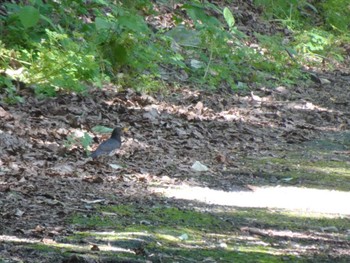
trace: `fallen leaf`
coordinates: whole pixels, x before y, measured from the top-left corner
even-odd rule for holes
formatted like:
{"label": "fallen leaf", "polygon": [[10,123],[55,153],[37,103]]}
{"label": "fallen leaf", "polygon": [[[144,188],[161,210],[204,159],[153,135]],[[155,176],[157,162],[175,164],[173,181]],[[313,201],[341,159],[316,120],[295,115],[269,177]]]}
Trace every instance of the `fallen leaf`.
{"label": "fallen leaf", "polygon": [[40,226],[42,225],[37,225],[34,230],[35,232],[40,233],[41,233],[45,231],[45,227]]}
{"label": "fallen leaf", "polygon": [[99,247],[95,244],[93,244],[90,250],[93,251],[100,251]]}
{"label": "fallen leaf", "polygon": [[215,159],[216,159],[217,162],[221,163],[225,163],[226,161],[226,156],[222,154],[218,154]]}
{"label": "fallen leaf", "polygon": [[104,181],[102,177],[98,176],[89,176],[82,179],[82,180],[86,182],[93,183],[103,183],[103,181]]}
{"label": "fallen leaf", "polygon": [[101,203],[105,202],[105,199],[103,199],[91,200],[93,201],[81,199],[81,201],[88,204],[92,204]]}

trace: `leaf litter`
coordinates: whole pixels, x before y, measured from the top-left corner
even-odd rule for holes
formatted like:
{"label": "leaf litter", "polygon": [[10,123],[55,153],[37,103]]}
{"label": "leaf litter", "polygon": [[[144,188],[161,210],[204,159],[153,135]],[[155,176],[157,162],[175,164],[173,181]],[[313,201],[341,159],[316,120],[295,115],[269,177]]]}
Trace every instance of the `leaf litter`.
{"label": "leaf litter", "polygon": [[[335,103],[349,96],[341,82],[330,89],[320,90],[318,86],[292,89],[285,93],[281,89],[271,90],[261,89],[249,95],[211,93],[203,91],[175,90],[168,97],[160,94],[156,97],[146,96],[130,90],[117,92],[111,88],[93,91],[87,96],[72,94],[41,100],[29,96],[22,105],[1,107],[0,138],[1,166],[0,198],[2,207],[0,230],[3,235],[21,235],[28,238],[53,238],[73,232],[74,226],[67,225],[65,220],[70,214],[78,212],[91,213],[96,203],[124,203],[142,199],[143,203],[152,202],[158,198],[156,194],[149,191],[149,185],[163,184],[174,185],[183,183],[227,190],[239,187],[250,190],[249,184],[272,183],[257,174],[253,168],[242,165],[244,158],[279,156],[278,152],[285,152],[299,144],[320,137],[327,132],[348,129],[349,112],[346,105]],[[78,133],[94,134],[93,127],[103,126],[113,128],[116,124],[131,127],[123,138],[123,145],[116,155],[97,163],[90,161],[81,145],[70,148],[65,147],[69,134]],[[279,181],[287,183],[293,181],[291,177]],[[202,172],[200,176],[190,169]]]}

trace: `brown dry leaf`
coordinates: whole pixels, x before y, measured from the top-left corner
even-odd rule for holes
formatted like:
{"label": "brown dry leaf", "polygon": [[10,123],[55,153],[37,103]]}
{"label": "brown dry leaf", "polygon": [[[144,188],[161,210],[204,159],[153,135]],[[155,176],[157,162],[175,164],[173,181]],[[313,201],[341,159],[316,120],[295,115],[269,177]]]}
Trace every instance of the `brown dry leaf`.
{"label": "brown dry leaf", "polygon": [[100,176],[86,176],[88,177],[84,177],[82,180],[82,181],[90,183],[95,183],[100,184],[104,182],[103,178]]}
{"label": "brown dry leaf", "polygon": [[218,154],[215,159],[216,159],[217,162],[221,163],[225,163],[226,161],[226,156],[222,154]]}
{"label": "brown dry leaf", "polygon": [[37,225],[34,230],[34,232],[39,233],[43,233],[45,231],[45,227],[40,226],[42,225]]}
{"label": "brown dry leaf", "polygon": [[64,164],[58,164],[51,168],[51,171],[54,172],[59,175],[69,175],[73,173],[74,172],[74,168],[73,166],[66,163],[62,163]]}
{"label": "brown dry leaf", "polygon": [[194,108],[195,108],[198,115],[201,114],[202,114],[202,112],[204,108],[204,106],[202,102],[200,101],[198,102],[197,103]]}
{"label": "brown dry leaf", "polygon": [[1,107],[0,108],[0,118],[6,121],[13,120],[14,118],[11,114]]}
{"label": "brown dry leaf", "polygon": [[158,117],[159,119],[159,114],[157,109],[155,108],[149,108],[149,110],[144,113],[143,116],[145,118],[149,120],[154,123],[158,123],[159,122]]}
{"label": "brown dry leaf", "polygon": [[54,240],[49,238],[43,238],[42,241],[44,244],[50,244],[48,245],[52,244],[50,245],[55,244],[56,244],[58,243]]}
{"label": "brown dry leaf", "polygon": [[90,250],[93,251],[100,251],[99,247],[97,246],[99,245],[93,244]]}
{"label": "brown dry leaf", "polygon": [[107,200],[103,199],[91,200],[93,201],[81,199],[81,201],[87,204],[92,204],[103,203]]}

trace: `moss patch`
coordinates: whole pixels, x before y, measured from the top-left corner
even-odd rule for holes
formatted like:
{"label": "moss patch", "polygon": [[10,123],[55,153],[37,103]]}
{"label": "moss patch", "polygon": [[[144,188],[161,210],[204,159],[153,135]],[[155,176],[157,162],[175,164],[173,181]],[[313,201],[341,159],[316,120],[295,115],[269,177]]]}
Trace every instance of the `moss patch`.
{"label": "moss patch", "polygon": [[[298,262],[306,262],[309,256],[291,252],[296,250],[294,246],[295,244],[306,249],[311,243],[330,232],[339,239],[344,239],[344,232],[350,228],[350,224],[346,218],[328,218],[305,214],[301,216],[283,211],[260,209],[240,209],[226,208],[218,212],[203,212],[194,210],[171,208],[165,206],[141,207],[130,205],[100,207],[98,214],[88,218],[81,215],[77,215],[70,219],[72,223],[82,228],[93,228],[93,232],[86,230],[68,238],[67,242],[74,243],[84,241],[106,247],[108,253],[108,246],[114,249],[121,248],[132,251],[139,251],[140,255],[132,256],[136,258],[147,258],[153,254],[153,260],[159,260],[162,255],[168,255],[181,262],[202,261],[210,259],[221,262],[279,262],[283,261]],[[104,229],[104,232],[96,232],[97,229]]]}

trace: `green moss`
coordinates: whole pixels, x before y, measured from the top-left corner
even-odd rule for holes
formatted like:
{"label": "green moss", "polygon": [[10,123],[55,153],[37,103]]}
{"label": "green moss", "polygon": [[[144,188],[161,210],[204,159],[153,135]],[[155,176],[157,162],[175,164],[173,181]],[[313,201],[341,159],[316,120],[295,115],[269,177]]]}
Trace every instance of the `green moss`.
{"label": "green moss", "polygon": [[[118,224],[125,225],[140,225],[140,224],[156,226],[160,225],[164,226],[175,227],[181,225],[189,226],[194,229],[208,228],[216,228],[216,226],[221,225],[222,227],[222,222],[214,216],[209,214],[188,210],[182,210],[177,208],[165,207],[155,207],[150,209],[146,209],[142,207],[136,207],[126,205],[101,207],[99,209],[103,216],[80,217],[74,218],[73,223],[82,224],[89,226],[103,226],[107,225],[114,226],[115,220],[110,220],[108,216],[102,214],[108,214],[113,215],[114,218],[118,218]],[[140,229],[140,226],[135,228]]]}
{"label": "green moss", "polygon": [[[261,177],[267,180],[273,177],[277,179],[279,184],[293,185],[298,184],[298,186],[310,187],[322,189],[328,189],[346,191],[350,190],[350,165],[345,161],[335,161],[323,160],[313,161],[312,158],[306,158],[302,155],[294,155],[290,154],[286,157],[280,158],[263,158],[259,160],[253,159],[245,161],[252,167],[260,171]],[[267,167],[265,169],[261,167]]]}
{"label": "green moss", "polygon": [[254,209],[240,209],[235,211],[231,212],[231,216],[237,221],[241,222],[242,225],[257,225],[263,229],[287,230],[292,231],[302,232],[311,230],[316,231],[322,231],[322,228],[329,227],[329,226],[336,227],[340,231],[344,231],[350,228],[350,221],[346,218],[338,218],[340,217],[327,218],[323,215],[307,214],[302,215],[299,213],[295,213],[278,210]]}
{"label": "green moss", "polygon": [[[183,209],[171,208],[163,206],[151,207],[138,207],[130,205],[99,207],[100,212],[105,213],[99,222],[98,215],[89,217],[90,221],[86,217],[82,218],[78,215],[71,220],[75,222],[79,222],[83,228],[89,227],[95,229],[115,229],[109,232],[80,232],[68,239],[69,242],[78,242],[82,240],[88,240],[94,243],[102,243],[130,249],[141,247],[155,255],[166,254],[172,255],[173,259],[189,258],[196,261],[202,261],[209,258],[221,262],[279,262],[283,261],[300,262],[307,261],[289,254],[290,244],[284,242],[280,235],[287,237],[292,234],[301,235],[308,233],[305,238],[298,241],[300,246],[306,246],[315,241],[306,237],[312,233],[322,233],[322,229],[330,226],[337,230],[332,235],[339,235],[350,228],[350,222],[345,218],[328,218],[323,215],[293,213],[280,210],[252,209],[239,209],[227,208],[222,211],[214,213],[207,213]],[[245,235],[236,229],[244,227],[255,228],[260,230],[275,233],[270,235],[257,235],[251,234]],[[272,248],[271,243],[276,244]]]}

